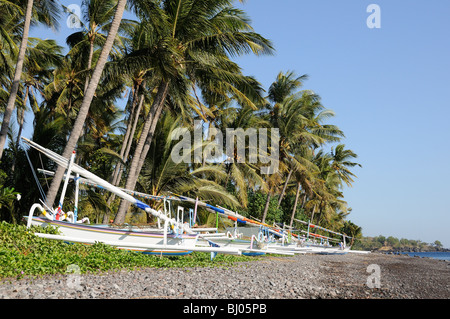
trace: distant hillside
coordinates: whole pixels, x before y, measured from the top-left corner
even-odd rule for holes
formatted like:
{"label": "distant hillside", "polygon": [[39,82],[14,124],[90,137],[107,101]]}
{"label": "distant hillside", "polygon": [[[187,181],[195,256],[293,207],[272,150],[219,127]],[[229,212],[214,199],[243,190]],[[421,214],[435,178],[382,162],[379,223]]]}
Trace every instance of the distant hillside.
{"label": "distant hillside", "polygon": [[370,250],[375,251],[387,251],[385,252],[394,251],[416,252],[439,251],[448,251],[448,249],[443,248],[442,244],[437,240],[433,243],[426,243],[419,240],[399,239],[392,236],[386,237],[381,235],[376,237],[362,237],[357,240],[353,245],[354,249]]}

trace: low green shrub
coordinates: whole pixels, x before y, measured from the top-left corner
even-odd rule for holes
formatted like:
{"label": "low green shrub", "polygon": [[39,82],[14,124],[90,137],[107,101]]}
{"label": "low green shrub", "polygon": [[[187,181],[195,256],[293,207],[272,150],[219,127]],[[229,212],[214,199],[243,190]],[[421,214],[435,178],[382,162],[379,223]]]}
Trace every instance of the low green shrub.
{"label": "low green shrub", "polygon": [[16,225],[0,222],[0,278],[48,275],[55,274],[65,274],[69,265],[77,265],[81,273],[96,272],[103,272],[113,270],[126,269],[130,270],[147,267],[169,268],[174,267],[206,267],[229,266],[236,262],[254,260],[254,257],[236,256],[218,254],[212,262],[208,253],[195,252],[186,256],[155,256],[118,249],[101,243],[90,245],[76,243],[68,244],[61,241],[41,238],[33,234],[37,232],[41,233],[58,234],[57,229],[49,227],[44,228],[33,226],[28,230],[25,225]]}

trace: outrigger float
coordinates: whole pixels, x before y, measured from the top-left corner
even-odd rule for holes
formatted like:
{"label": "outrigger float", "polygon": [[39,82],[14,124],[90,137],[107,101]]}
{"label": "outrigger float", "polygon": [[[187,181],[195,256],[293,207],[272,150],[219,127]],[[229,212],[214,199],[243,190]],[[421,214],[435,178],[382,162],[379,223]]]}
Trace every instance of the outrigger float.
{"label": "outrigger float", "polygon": [[[37,236],[50,239],[88,244],[99,242],[122,249],[142,252],[146,254],[159,255],[186,255],[195,251],[210,252],[213,259],[217,254],[250,255],[276,254],[291,255],[302,253],[346,253],[350,251],[348,247],[342,246],[337,248],[313,244],[287,230],[249,219],[223,207],[210,205],[199,200],[175,194],[171,196],[155,196],[124,189],[113,185],[74,163],[75,151],[69,160],[23,137],[25,143],[43,154],[60,166],[67,167],[61,196],[56,211],[43,202],[33,204],[26,218],[28,228],[33,225],[40,226],[53,226],[58,228],[60,235],[36,233]],[[151,228],[119,227],[111,225],[90,225],[87,218],[78,219],[78,193],[80,184],[100,188],[108,191],[131,203],[138,208],[156,217],[158,222],[158,227]],[[238,224],[252,226],[254,231],[250,238],[242,238],[242,234],[228,232],[227,234],[217,232],[218,228],[194,228],[198,206],[213,214],[227,218],[235,222],[235,231]],[[63,202],[69,180],[75,181],[75,207],[74,212],[63,212]],[[178,206],[176,217],[172,218],[170,209],[172,201],[186,202],[195,205],[195,209],[189,209],[189,221],[184,222],[184,207]],[[164,211],[156,210],[134,197],[164,201]],[[41,173],[53,176],[53,172],[38,169]],[[39,188],[40,184],[33,169],[34,176]],[[308,226],[308,235],[315,236],[321,236],[309,232]],[[41,217],[34,216],[37,209]],[[310,223],[310,227],[319,227]]]}

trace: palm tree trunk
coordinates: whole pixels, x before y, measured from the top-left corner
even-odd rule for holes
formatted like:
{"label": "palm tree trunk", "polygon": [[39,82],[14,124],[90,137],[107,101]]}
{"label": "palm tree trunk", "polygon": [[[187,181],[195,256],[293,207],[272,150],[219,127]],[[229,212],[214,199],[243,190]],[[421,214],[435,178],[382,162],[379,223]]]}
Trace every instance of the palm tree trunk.
{"label": "palm tree trunk", "polygon": [[137,169],[137,172],[140,172],[143,166],[145,159],[146,158],[152,142],[155,130],[156,130],[156,126],[158,122],[163,109],[163,104],[161,104],[159,108],[158,108],[152,121],[151,127],[144,145],[139,161]]}
{"label": "palm tree trunk", "polygon": [[232,165],[234,164],[225,164],[226,166],[227,174],[224,186],[225,190],[227,188],[229,181],[229,180],[231,177]]}
{"label": "palm tree trunk", "polygon": [[[136,95],[137,95],[138,86],[136,86],[136,87],[133,94],[133,99],[129,117],[127,125],[127,129],[122,145],[120,153],[120,157],[122,161],[126,161],[124,160],[128,157],[128,153],[126,156],[125,154],[128,147],[128,143],[131,143],[133,134],[131,134],[132,128],[130,124],[135,116]],[[120,172],[122,167],[122,163],[120,161],[116,166],[111,178],[111,182],[114,186],[118,186],[118,181],[120,181],[119,172]],[[136,118],[138,118],[140,110],[136,115]]]}
{"label": "palm tree trunk", "polygon": [[269,190],[269,193],[267,195],[265,206],[262,218],[262,223],[265,223],[265,220],[267,216],[269,206],[271,197],[271,193]]}
{"label": "palm tree trunk", "polygon": [[311,218],[310,222],[313,223],[314,214],[315,214],[316,205],[314,205]]}
{"label": "palm tree trunk", "polygon": [[[137,126],[139,118],[140,113],[144,102],[145,97],[144,94],[142,94],[140,100],[138,107],[138,108],[136,111],[136,115],[134,119],[133,126],[132,126],[130,134],[129,139],[126,150],[124,156],[125,159],[128,158],[130,152],[133,139]],[[122,171],[121,170],[119,177],[119,181],[122,174]],[[157,120],[156,118],[156,122],[159,118],[159,115]]]}
{"label": "palm tree trunk", "polygon": [[[92,63],[94,50],[94,39],[91,39],[90,42],[90,48],[88,60],[88,64],[87,67],[89,71],[92,67]],[[89,73],[86,77],[84,90],[84,94],[86,94],[87,89],[89,85],[89,82],[90,78]]]}
{"label": "palm tree trunk", "polygon": [[26,50],[28,41],[28,37],[31,20],[33,4],[33,0],[28,0],[27,5],[25,16],[24,26],[22,38],[17,62],[13,81],[10,94],[4,114],[1,128],[0,133],[0,160],[1,160],[8,133],[10,121],[14,108],[16,99],[21,77]]}
{"label": "palm tree trunk", "polygon": [[29,94],[29,86],[27,85],[26,87],[25,94],[23,102],[23,106],[24,108],[19,111],[18,112],[18,119],[19,129],[16,141],[16,149],[18,149],[20,141],[20,138],[23,130],[24,120],[25,110]]}
{"label": "palm tree trunk", "polygon": [[292,228],[293,222],[295,215],[297,207],[299,197],[301,188],[301,184],[299,182],[297,185],[297,190],[294,205],[292,212],[290,223],[290,228]]}
{"label": "palm tree trunk", "polygon": [[[130,131],[125,144],[126,148],[124,153],[122,157],[123,157],[123,161],[125,162],[129,155],[129,153],[131,149],[131,147],[139,118],[140,112],[142,108],[144,99],[144,95],[142,93],[140,102],[138,108],[135,113],[133,124],[130,128]],[[120,180],[122,176],[123,172],[122,168],[123,164],[119,162],[118,166],[118,170],[113,181],[113,185],[119,185]]]}
{"label": "palm tree trunk", "polygon": [[301,208],[304,208],[306,201],[306,197],[307,195],[305,191],[303,198],[301,206]]}
{"label": "palm tree trunk", "polygon": [[[124,145],[122,148],[121,153],[121,157],[124,162],[128,157],[131,148],[132,142],[137,125],[141,109],[143,105],[144,99],[144,94],[142,94],[138,108],[135,113],[134,121],[132,126],[130,130],[127,129],[127,135],[125,136],[125,140],[128,140],[125,152],[123,154]],[[112,185],[118,186],[120,182],[123,173],[122,166],[123,165],[120,161],[116,166],[115,170],[113,174]],[[109,207],[115,198],[115,194],[110,194],[112,195],[108,199],[107,204]],[[109,212],[104,215],[103,223],[109,223]]]}
{"label": "palm tree trunk", "polygon": [[[151,129],[153,123],[153,119],[156,119],[156,115],[160,114],[159,109],[163,107],[168,91],[169,84],[164,80],[162,80],[149,113],[145,121],[144,126],[139,139],[129,168],[127,180],[125,186],[126,189],[133,190],[135,187],[140,171],[138,171],[139,161],[142,153],[149,133]],[[128,201],[122,200],[119,207],[117,214],[114,220],[114,224],[123,224],[125,220],[125,216],[130,204]]]}
{"label": "palm tree trunk", "polygon": [[278,201],[277,208],[279,207],[281,203],[283,198],[289,181],[293,171],[291,168],[290,170],[287,177],[285,182],[281,193]]}
{"label": "palm tree trunk", "polygon": [[[87,90],[85,94],[81,105],[69,139],[62,155],[64,158],[69,158],[75,148],[83,129],[84,123],[88,114],[91,103],[102,74],[103,70],[117,34],[124,11],[127,0],[119,0],[116,9],[114,17],[104,46],[103,47],[97,63],[94,70]],[[55,199],[64,174],[65,168],[61,166],[58,166],[47,194],[47,204],[52,207]]]}
{"label": "palm tree trunk", "polygon": [[[23,108],[19,110],[18,108],[17,113],[17,120],[19,125],[19,129],[16,140],[15,145],[16,152],[17,151],[19,150],[20,140],[21,135],[23,130],[24,120],[25,110],[28,98],[29,92],[29,87],[28,85],[26,86],[25,95],[23,101]],[[11,166],[11,172],[14,173],[15,169],[15,165],[17,160],[17,156],[18,154],[16,153],[14,157],[13,162]]]}

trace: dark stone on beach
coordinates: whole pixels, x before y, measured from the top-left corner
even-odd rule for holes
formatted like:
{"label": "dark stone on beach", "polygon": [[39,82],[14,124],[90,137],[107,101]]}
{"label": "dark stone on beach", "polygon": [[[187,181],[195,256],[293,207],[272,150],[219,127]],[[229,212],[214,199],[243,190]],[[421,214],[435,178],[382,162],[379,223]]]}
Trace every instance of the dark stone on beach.
{"label": "dark stone on beach", "polygon": [[[40,278],[0,281],[0,299],[47,299],[51,298],[66,299],[146,298],[209,299],[335,299],[339,298],[350,299],[372,298],[370,299],[449,299],[450,263],[427,258],[404,258],[405,255],[392,255],[373,253],[366,255],[355,254],[339,255],[300,255],[292,257],[275,257],[267,256],[261,259],[249,262],[239,263],[232,267],[224,268],[162,269],[142,269],[138,271],[120,271],[102,274],[91,274],[81,275],[79,285],[69,288],[67,278],[63,275]],[[378,265],[380,270],[380,286],[372,288],[368,287],[368,279],[375,274],[367,270],[369,265]]]}

